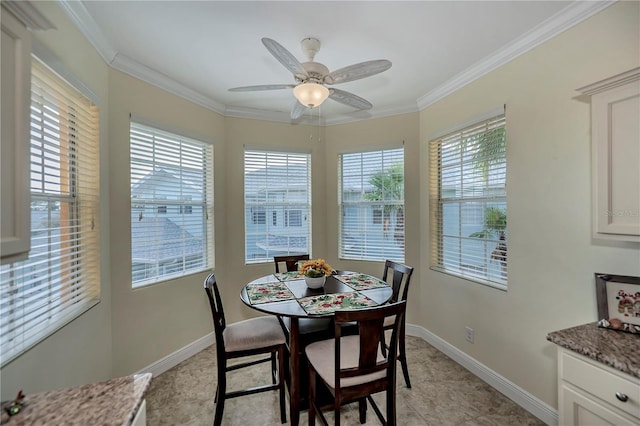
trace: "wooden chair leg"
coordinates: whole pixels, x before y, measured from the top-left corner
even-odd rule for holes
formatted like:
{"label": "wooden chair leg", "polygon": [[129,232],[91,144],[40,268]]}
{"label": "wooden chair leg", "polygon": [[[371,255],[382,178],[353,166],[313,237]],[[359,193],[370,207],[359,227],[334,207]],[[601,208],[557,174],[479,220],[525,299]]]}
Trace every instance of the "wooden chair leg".
{"label": "wooden chair leg", "polygon": [[285,395],[285,351],[284,346],[280,346],[277,354],[278,360],[278,375],[279,393],[280,405],[281,421],[283,424],[286,423],[286,418]]}
{"label": "wooden chair leg", "polygon": [[396,426],[396,401],[394,388],[396,387],[394,382],[393,386],[387,389],[386,396],[386,403],[387,407],[386,418],[386,426]]}
{"label": "wooden chair leg", "polygon": [[225,403],[226,393],[226,365],[218,366],[218,378],[217,376],[218,384],[216,390],[215,412],[214,421],[214,426],[220,426],[222,422],[223,412]]}
{"label": "wooden chair leg", "polygon": [[399,355],[398,357],[400,361],[406,385],[407,388],[411,388],[411,384],[409,376],[406,356],[405,341],[405,330],[404,326],[400,329],[399,342]]}
{"label": "wooden chair leg", "polygon": [[359,420],[361,424],[365,424],[366,422],[366,415],[367,405],[366,398],[363,398],[359,400]]}
{"label": "wooden chair leg", "polygon": [[277,369],[276,371],[277,366],[276,353],[275,351],[271,353],[271,362],[270,360],[271,366],[271,370],[272,384],[276,384],[277,382]]}
{"label": "wooden chair leg", "polygon": [[308,426],[315,426],[316,416],[315,397],[316,399],[316,374],[314,369],[310,367],[309,382],[309,390],[308,401],[309,405],[308,418]]}

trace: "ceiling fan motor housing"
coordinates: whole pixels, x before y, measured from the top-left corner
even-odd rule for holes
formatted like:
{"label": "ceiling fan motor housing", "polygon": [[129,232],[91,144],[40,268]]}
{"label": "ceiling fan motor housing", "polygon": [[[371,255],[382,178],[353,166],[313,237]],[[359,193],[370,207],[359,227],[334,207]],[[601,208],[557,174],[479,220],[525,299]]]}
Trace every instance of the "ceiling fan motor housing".
{"label": "ceiling fan motor housing", "polygon": [[306,62],[301,64],[302,68],[308,73],[308,77],[298,80],[301,82],[311,82],[320,84],[324,84],[324,79],[329,73],[328,68],[324,65],[320,63],[314,62]]}

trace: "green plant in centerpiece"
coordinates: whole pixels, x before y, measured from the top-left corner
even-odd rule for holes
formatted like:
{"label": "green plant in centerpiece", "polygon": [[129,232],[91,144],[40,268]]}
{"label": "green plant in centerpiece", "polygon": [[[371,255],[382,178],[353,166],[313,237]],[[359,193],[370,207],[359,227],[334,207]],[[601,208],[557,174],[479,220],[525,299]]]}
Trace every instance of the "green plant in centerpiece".
{"label": "green plant in centerpiece", "polygon": [[306,261],[302,263],[299,269],[299,273],[307,277],[312,278],[316,278],[325,276],[329,276],[333,273],[333,268],[323,259],[312,259]]}

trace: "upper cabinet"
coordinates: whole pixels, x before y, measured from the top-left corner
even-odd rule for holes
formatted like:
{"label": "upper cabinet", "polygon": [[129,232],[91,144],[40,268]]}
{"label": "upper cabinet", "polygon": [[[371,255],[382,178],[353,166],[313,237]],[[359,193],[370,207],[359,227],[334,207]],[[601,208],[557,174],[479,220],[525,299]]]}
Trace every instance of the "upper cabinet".
{"label": "upper cabinet", "polygon": [[3,1],[1,5],[0,21],[1,25],[0,74],[1,85],[0,90],[1,97],[0,182],[0,244],[0,263],[4,264],[27,258],[30,247],[30,112],[31,68],[31,30],[47,30],[55,27],[28,1]]}
{"label": "upper cabinet", "polygon": [[0,153],[1,169],[0,215],[1,227],[1,252],[2,263],[7,263],[27,257],[30,246],[30,201],[29,178],[29,128],[31,44],[29,31],[23,23],[17,19],[3,7],[1,15],[1,90],[1,149]]}
{"label": "upper cabinet", "polygon": [[582,93],[591,97],[592,143],[592,164],[593,234],[595,238],[640,242],[640,67],[578,89]]}

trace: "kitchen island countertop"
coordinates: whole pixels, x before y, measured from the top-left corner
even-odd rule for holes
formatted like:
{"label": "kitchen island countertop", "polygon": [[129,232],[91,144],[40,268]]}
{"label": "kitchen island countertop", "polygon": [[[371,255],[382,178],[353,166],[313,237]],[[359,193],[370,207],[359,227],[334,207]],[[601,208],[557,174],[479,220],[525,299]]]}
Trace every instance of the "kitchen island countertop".
{"label": "kitchen island countertop", "polygon": [[76,387],[26,395],[19,413],[10,417],[2,409],[2,423],[10,426],[43,425],[83,425],[126,426],[131,424],[141,405],[152,377],[151,373],[143,373],[109,380],[103,382],[88,384]]}
{"label": "kitchen island countertop", "polygon": [[547,335],[547,340],[611,367],[629,375],[640,378],[640,335],[599,327],[595,322],[553,332]]}

